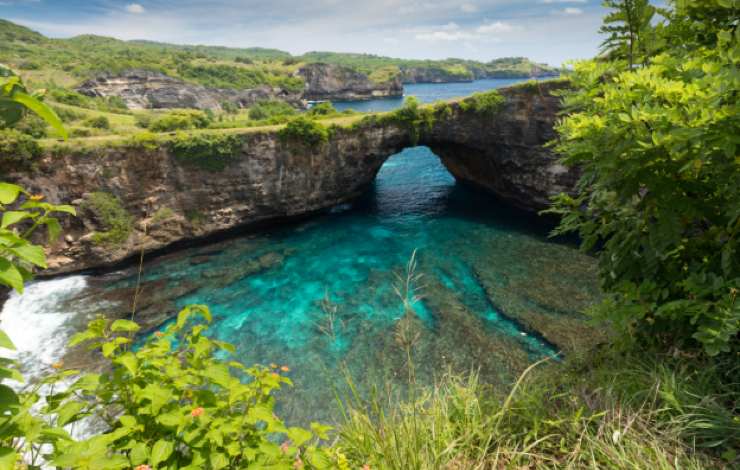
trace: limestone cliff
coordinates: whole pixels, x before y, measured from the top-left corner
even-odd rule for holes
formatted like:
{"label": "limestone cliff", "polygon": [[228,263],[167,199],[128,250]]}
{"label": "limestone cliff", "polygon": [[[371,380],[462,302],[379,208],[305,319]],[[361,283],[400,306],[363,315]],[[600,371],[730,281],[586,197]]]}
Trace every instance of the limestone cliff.
{"label": "limestone cliff", "polygon": [[304,98],[308,100],[326,100],[345,101],[364,100],[376,98],[403,96],[403,87],[400,78],[396,77],[384,83],[376,83],[370,80],[368,76],[349,68],[336,65],[317,63],[313,63],[301,68],[298,73],[305,81]]}
{"label": "limestone cliff", "polygon": [[[191,153],[181,154],[168,136],[153,142],[124,142],[85,149],[82,141],[73,141],[46,154],[33,173],[10,174],[8,178],[57,203],[71,203],[79,207],[79,217],[66,219],[64,237],[49,250],[51,268],[46,275],[109,265],[136,257],[143,250],[148,252],[238,229],[310,214],[350,201],[367,189],[386,158],[413,144],[411,129],[389,120],[370,120],[349,128],[334,128],[328,143],[316,146],[282,140],[275,128],[242,130],[229,134],[200,131],[185,141]],[[549,196],[572,188],[578,174],[561,166],[543,144],[551,138],[560,100],[549,93],[558,84],[547,84],[540,87],[520,87],[502,90],[505,100],[498,113],[482,116],[455,103],[421,137],[419,144],[430,146],[459,181],[477,185],[522,208],[537,210],[547,206]],[[127,216],[122,218],[127,227],[118,227],[121,239],[111,243],[96,235],[112,228],[92,202],[101,192],[109,195]],[[199,138],[225,139],[209,154],[207,146],[192,153]]]}
{"label": "limestone cliff", "polygon": [[302,106],[300,94],[291,93],[279,88],[264,86],[252,89],[238,90],[209,88],[184,82],[161,73],[142,70],[130,70],[116,75],[106,74],[87,81],[77,88],[78,92],[91,97],[119,97],[124,101],[129,109],[149,109],[188,108],[220,110],[223,102],[230,102],[242,107],[248,107],[259,101],[274,99],[284,100],[296,106]]}

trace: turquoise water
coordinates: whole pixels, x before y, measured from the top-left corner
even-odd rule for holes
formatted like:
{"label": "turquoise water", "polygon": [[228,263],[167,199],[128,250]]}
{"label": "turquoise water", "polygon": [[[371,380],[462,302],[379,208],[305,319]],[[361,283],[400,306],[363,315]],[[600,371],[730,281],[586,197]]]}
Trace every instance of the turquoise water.
{"label": "turquoise water", "polygon": [[[415,96],[423,103],[431,103],[438,100],[444,100],[471,95],[472,93],[509,86],[528,79],[486,79],[460,83],[430,84],[412,84],[404,85],[404,97]],[[395,98],[377,99],[365,101],[339,101],[333,102],[334,107],[341,111],[348,109],[363,112],[378,112],[391,111],[402,106],[404,98]]]}
{"label": "turquoise water", "polygon": [[[280,412],[293,422],[335,419],[334,390],[345,393],[345,375],[350,375],[363,393],[380,386],[402,394],[409,370],[399,334],[405,312],[403,298],[393,289],[406,274],[404,269],[414,252],[417,263],[413,287],[420,298],[406,319],[415,340],[411,346],[417,380],[430,384],[446,372],[465,373],[476,370],[487,383],[507,384],[532,361],[558,352],[560,338],[580,334],[574,328],[572,313],[585,307],[597,295],[591,261],[568,245],[547,240],[548,226],[536,217],[509,208],[492,197],[456,183],[430,149],[417,146],[392,157],[384,164],[371,190],[359,200],[309,220],[158,258],[146,263],[137,316],[154,330],[160,328],[183,306],[193,303],[209,305],[215,318],[210,334],[237,345],[237,359],[247,363],[289,365],[295,388],[282,394]],[[85,287],[66,296],[59,311],[86,312],[103,310],[112,315],[128,316],[137,272],[132,268],[118,273],[85,277]]]}

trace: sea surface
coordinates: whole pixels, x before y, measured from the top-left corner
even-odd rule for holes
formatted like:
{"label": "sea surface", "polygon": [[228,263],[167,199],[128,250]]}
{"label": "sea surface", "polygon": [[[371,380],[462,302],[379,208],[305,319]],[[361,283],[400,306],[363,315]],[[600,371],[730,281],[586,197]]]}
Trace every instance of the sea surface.
{"label": "sea surface", "polygon": [[[349,379],[363,395],[375,389],[392,395],[405,393],[411,367],[416,381],[430,385],[446,374],[478,373],[483,381],[496,385],[509,385],[526,366],[543,357],[554,356],[571,341],[583,336],[580,313],[598,297],[594,262],[569,243],[547,238],[551,226],[536,216],[515,210],[493,197],[456,182],[437,157],[426,147],[413,147],[393,156],[383,165],[372,188],[360,199],[310,219],[145,261],[135,316],[148,325],[150,333],[164,327],[179,309],[189,304],[207,304],[215,315],[210,335],[237,345],[237,359],[246,363],[288,365],[295,387],[281,392],[279,413],[293,423],[337,419],[336,396],[345,396]],[[76,275],[31,283],[23,296],[12,294],[0,314],[3,327],[20,348],[17,354],[28,377],[39,377],[60,359],[72,366],[84,365],[90,357],[64,347],[70,337],[98,313],[120,318],[130,315],[137,279],[137,267],[100,275]]]}
{"label": "sea surface", "polygon": [[378,99],[363,101],[336,101],[332,103],[337,110],[342,111],[349,109],[361,112],[382,112],[391,111],[402,106],[404,99],[409,96],[415,96],[423,103],[432,103],[439,100],[447,100],[470,95],[477,92],[510,86],[528,80],[520,78],[516,79],[492,79],[478,80],[471,82],[436,84],[410,84],[404,85],[404,97]]}

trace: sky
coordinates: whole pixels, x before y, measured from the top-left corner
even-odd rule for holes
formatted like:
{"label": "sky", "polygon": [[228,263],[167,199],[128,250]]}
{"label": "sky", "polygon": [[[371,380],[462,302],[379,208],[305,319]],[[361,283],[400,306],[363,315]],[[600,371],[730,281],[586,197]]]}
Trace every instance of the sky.
{"label": "sky", "polygon": [[402,58],[441,59],[451,57],[488,61],[499,57],[526,56],[538,62],[560,65],[567,60],[593,57],[601,40],[597,32],[605,11],[600,0],[354,0],[222,0],[206,1],[184,0],[0,0],[0,17],[29,27],[50,37],[69,37],[82,34],[97,34],[123,39],[144,39],[182,44],[197,44],[239,47],[275,47],[298,55],[308,51],[363,52]]}

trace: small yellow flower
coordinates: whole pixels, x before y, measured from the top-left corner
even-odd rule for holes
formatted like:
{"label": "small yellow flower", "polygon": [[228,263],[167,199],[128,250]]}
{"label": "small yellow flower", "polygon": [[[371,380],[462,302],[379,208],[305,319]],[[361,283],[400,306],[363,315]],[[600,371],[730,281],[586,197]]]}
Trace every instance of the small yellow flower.
{"label": "small yellow flower", "polygon": [[281,377],[280,376],[277,372],[273,372],[272,374],[271,372],[271,376],[275,378]]}
{"label": "small yellow flower", "polygon": [[63,368],[64,367],[64,363],[63,361],[59,361],[52,364],[51,367],[57,370],[59,370]]}
{"label": "small yellow flower", "polygon": [[278,367],[275,363],[271,363],[270,366],[270,368],[275,369],[279,368]]}
{"label": "small yellow flower", "polygon": [[44,199],[45,197],[45,196],[41,194],[37,194],[35,195],[31,195],[30,198],[33,201],[40,201]]}

